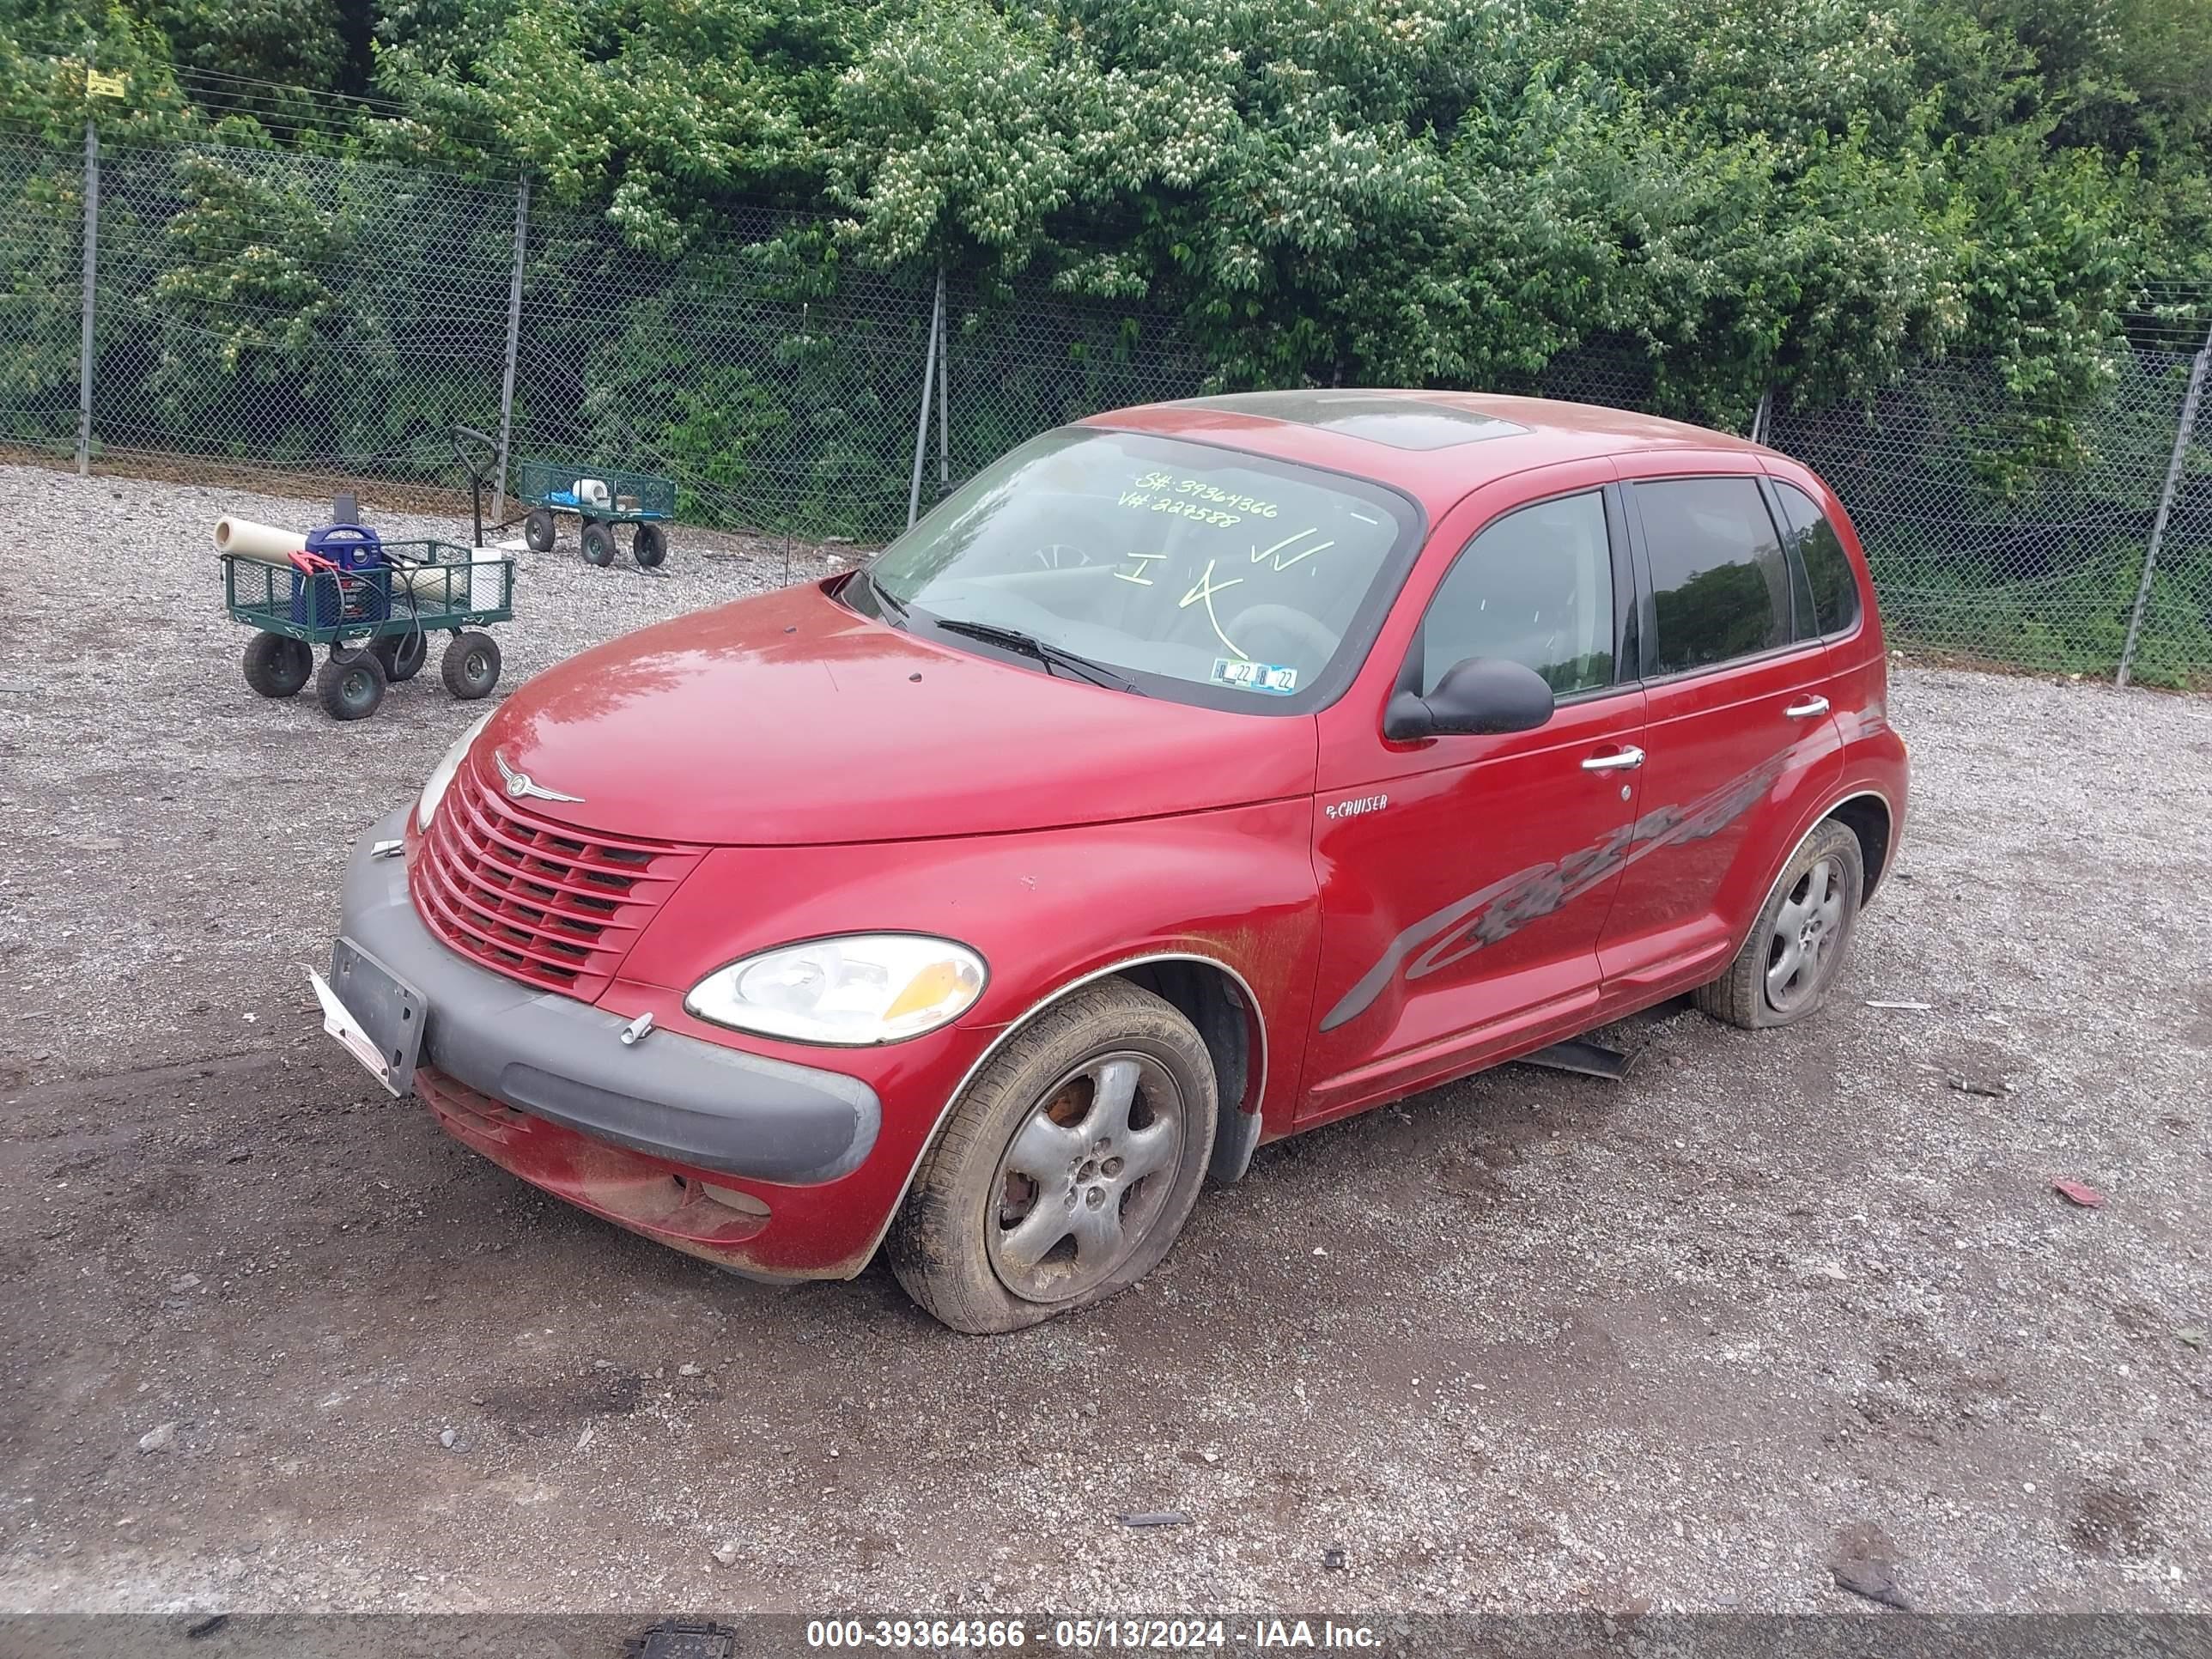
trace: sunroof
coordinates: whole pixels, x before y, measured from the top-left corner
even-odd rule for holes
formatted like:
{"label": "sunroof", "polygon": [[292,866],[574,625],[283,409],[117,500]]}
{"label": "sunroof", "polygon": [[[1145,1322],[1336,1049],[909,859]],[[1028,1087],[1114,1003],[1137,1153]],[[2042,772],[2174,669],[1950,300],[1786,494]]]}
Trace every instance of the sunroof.
{"label": "sunroof", "polygon": [[1455,405],[1370,391],[1313,389],[1230,394],[1188,400],[1192,405],[1325,428],[1406,450],[1434,450],[1528,431],[1521,425]]}

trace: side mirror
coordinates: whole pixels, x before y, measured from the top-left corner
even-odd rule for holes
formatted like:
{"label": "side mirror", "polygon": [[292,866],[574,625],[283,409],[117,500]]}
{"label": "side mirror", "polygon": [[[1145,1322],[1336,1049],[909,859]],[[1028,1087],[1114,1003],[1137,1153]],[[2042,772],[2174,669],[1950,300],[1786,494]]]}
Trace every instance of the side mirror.
{"label": "side mirror", "polygon": [[1533,730],[1549,721],[1555,705],[1550,685],[1534,670],[1520,663],[1498,659],[1472,658],[1454,665],[1426,698],[1407,690],[1395,695],[1386,710],[1382,732],[1388,739],[1403,741],[1452,734],[1492,735]]}

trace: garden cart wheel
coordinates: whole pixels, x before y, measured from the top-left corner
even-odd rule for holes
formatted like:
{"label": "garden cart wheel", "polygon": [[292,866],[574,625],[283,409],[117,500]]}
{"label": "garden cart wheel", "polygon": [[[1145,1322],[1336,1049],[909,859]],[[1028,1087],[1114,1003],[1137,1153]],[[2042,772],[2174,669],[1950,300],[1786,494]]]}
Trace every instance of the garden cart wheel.
{"label": "garden cart wheel", "polygon": [[388,684],[396,684],[413,678],[426,663],[428,653],[428,638],[417,629],[404,635],[382,636],[374,642],[374,649],[382,663]]}
{"label": "garden cart wheel", "polygon": [[526,544],[532,550],[542,552],[552,550],[556,539],[557,530],[554,516],[550,511],[542,507],[532,509],[525,519],[524,530]]}
{"label": "garden cart wheel", "polygon": [[441,659],[441,677],[448,691],[456,699],[471,702],[489,694],[498,681],[501,667],[501,651],[495,639],[485,633],[476,631],[459,632],[446,647]]}
{"label": "garden cart wheel", "polygon": [[634,557],[639,568],[650,569],[660,566],[666,556],[667,546],[665,531],[657,523],[638,523],[633,535],[632,550]]}
{"label": "garden cart wheel", "polygon": [[387,684],[382,659],[372,648],[345,651],[334,650],[317,675],[318,696],[326,713],[336,721],[350,721],[367,718],[376,711],[383,699]]}
{"label": "garden cart wheel", "polygon": [[584,524],[581,534],[581,550],[584,559],[592,565],[604,568],[611,564],[617,550],[613,533],[608,526],[595,520]]}
{"label": "garden cart wheel", "polygon": [[253,690],[266,698],[279,699],[295,696],[306,684],[314,670],[312,649],[305,642],[263,630],[254,635],[245,649],[243,666],[246,681]]}

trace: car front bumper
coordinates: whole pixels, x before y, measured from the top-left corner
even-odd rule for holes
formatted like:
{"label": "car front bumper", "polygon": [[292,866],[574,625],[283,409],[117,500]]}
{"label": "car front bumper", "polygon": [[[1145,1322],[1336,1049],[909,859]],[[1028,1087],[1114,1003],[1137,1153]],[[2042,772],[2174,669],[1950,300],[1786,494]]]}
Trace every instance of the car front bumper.
{"label": "car front bumper", "polygon": [[[489,971],[448,948],[425,928],[408,895],[404,857],[375,855],[374,848],[402,840],[407,809],[374,825],[354,845],[344,884],[342,936],[419,994],[427,1007],[419,1065],[424,1073],[420,1090],[453,1128],[444,1100],[465,1098],[497,1105],[684,1170],[799,1187],[834,1182],[860,1167],[875,1146],[883,1115],[876,1092],[862,1080],[660,1030],[626,1044],[624,1017]],[[500,1158],[528,1180],[538,1176]]]}

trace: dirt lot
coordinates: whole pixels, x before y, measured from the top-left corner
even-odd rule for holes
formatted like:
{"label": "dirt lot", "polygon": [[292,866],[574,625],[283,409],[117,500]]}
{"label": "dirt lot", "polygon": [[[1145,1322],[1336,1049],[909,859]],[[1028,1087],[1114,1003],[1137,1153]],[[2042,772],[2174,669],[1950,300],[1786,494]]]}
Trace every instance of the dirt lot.
{"label": "dirt lot", "polygon": [[[744,1284],[535,1196],[377,1092],[317,1030],[298,965],[322,959],[345,838],[416,783],[473,712],[422,675],[358,727],[246,691],[205,540],[218,511],[305,524],[316,505],[0,468],[0,487],[60,502],[8,567],[11,647],[0,670],[0,1606],[21,1609],[1153,1608],[1869,1608],[1833,1584],[1835,1563],[1886,1559],[1903,1597],[1940,1609],[2210,1609],[2212,1321],[2212,702],[1954,673],[1904,672],[1894,702],[1917,760],[1917,807],[1898,877],[1862,929],[1836,1007],[1808,1027],[1755,1037],[1664,1009],[1621,1034],[1639,1060],[1618,1087],[1516,1066],[1260,1153],[1248,1182],[1209,1196],[1177,1252],[1139,1292],[1014,1338],[957,1339],[910,1309],[886,1274],[785,1291]],[[664,577],[531,556],[505,684],[645,620],[783,580],[781,551],[678,541]],[[26,561],[90,548],[112,576],[95,605]],[[2109,1203],[2077,1209],[2051,1192],[2055,1176],[2089,1182]],[[1180,1509],[1190,1525],[1138,1531],[1116,1515]]]}

